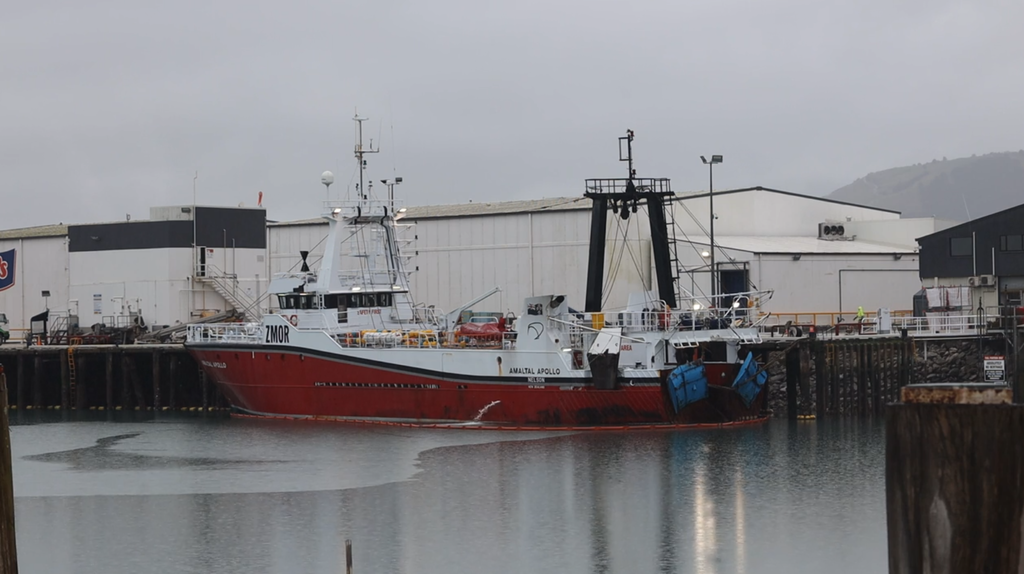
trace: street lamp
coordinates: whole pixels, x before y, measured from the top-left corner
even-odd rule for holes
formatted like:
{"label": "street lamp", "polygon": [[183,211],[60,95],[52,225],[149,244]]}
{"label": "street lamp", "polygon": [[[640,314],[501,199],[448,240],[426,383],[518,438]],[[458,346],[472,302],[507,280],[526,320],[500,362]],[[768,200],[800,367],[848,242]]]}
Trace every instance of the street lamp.
{"label": "street lamp", "polygon": [[715,250],[714,237],[714,224],[715,216],[713,206],[713,166],[723,162],[723,155],[712,155],[710,161],[704,155],[700,156],[703,163],[709,167],[709,197],[710,219],[710,228],[709,232],[710,248],[711,289],[711,297],[712,305],[714,305],[717,292],[716,287]]}

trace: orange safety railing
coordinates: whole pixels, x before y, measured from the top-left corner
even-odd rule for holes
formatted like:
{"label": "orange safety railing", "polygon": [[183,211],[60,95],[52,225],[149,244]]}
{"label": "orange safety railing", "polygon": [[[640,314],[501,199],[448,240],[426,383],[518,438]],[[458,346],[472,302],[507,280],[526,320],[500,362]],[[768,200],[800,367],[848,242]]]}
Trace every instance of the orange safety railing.
{"label": "orange safety railing", "polygon": [[[791,324],[798,325],[832,326],[841,323],[850,323],[856,321],[857,311],[843,312],[779,312],[763,313],[762,316],[769,315],[765,324],[767,326]],[[892,318],[912,316],[913,310],[892,310],[891,314]],[[865,320],[876,320],[877,311],[865,311]]]}

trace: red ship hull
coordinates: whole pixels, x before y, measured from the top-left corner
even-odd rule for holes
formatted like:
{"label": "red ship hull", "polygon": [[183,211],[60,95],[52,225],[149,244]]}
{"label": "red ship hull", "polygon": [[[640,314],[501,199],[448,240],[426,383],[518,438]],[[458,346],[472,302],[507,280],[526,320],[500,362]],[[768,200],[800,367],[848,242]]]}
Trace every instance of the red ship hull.
{"label": "red ship hull", "polygon": [[[708,399],[689,405],[676,414],[664,391],[664,381],[624,381],[617,390],[595,390],[588,379],[556,379],[540,384],[523,381],[452,379],[440,373],[415,372],[398,365],[368,365],[343,355],[319,355],[241,345],[237,347],[189,345],[189,350],[235,409],[250,414],[284,417],[422,423],[479,423],[492,426],[587,427],[642,425],[716,425],[761,419],[764,391],[748,407],[732,388],[710,385]],[[732,365],[708,365],[709,376],[713,369],[728,370]]]}

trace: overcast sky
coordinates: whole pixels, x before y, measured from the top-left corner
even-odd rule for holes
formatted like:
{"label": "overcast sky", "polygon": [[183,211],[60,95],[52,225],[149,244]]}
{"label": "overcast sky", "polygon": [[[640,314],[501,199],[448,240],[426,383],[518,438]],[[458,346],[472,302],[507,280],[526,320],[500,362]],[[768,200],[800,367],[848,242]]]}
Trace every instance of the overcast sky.
{"label": "overcast sky", "polygon": [[498,3],[463,0],[405,1],[177,1],[173,2],[38,0],[6,3],[0,23],[0,179],[4,198],[0,227],[147,218],[150,205],[191,204],[195,171],[200,204],[254,206],[259,190],[273,220],[313,217],[324,195],[319,173],[332,169],[343,193],[354,173],[352,115],[357,107],[381,153],[369,159],[373,180],[400,175],[406,180],[396,192],[411,205],[580,195],[585,177],[621,176],[616,138],[633,128],[639,176],[672,178],[676,191],[707,189],[707,172],[698,155],[723,153],[726,162],[715,169],[715,189],[759,185],[822,196],[872,171],[940,158],[1024,149],[1024,33],[1024,2],[979,0],[772,0],[681,1],[519,0]]}

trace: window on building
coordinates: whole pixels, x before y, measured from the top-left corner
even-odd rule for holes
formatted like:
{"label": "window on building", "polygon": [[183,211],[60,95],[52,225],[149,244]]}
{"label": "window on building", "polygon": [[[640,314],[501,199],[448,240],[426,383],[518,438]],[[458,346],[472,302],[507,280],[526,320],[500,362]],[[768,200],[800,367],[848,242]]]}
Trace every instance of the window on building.
{"label": "window on building", "polygon": [[950,238],[950,257],[968,257],[972,255],[973,247],[973,240],[969,237],[964,238]]}
{"label": "window on building", "polygon": [[1001,251],[1020,251],[1024,250],[1024,236],[1020,235],[1005,235],[1000,237],[1000,247]]}

